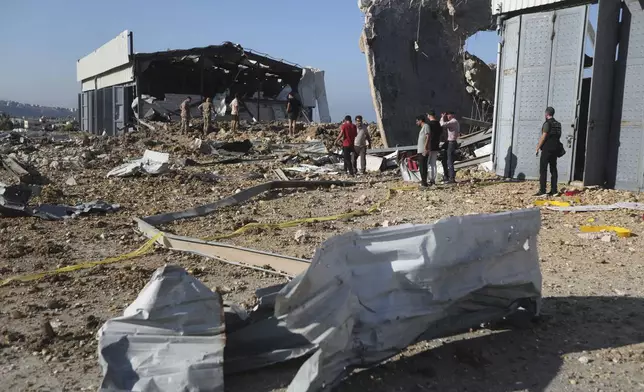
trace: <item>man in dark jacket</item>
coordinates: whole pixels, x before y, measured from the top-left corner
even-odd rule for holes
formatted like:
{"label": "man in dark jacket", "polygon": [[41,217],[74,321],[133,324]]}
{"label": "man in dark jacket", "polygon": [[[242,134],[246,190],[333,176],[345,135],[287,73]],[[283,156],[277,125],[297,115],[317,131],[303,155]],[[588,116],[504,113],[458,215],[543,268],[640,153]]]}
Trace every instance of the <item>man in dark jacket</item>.
{"label": "man in dark jacket", "polygon": [[543,125],[541,135],[536,150],[536,156],[541,150],[540,165],[540,185],[539,192],[534,196],[541,196],[546,194],[547,176],[547,170],[549,165],[551,176],[551,190],[549,195],[555,195],[558,193],[557,188],[558,175],[557,166],[557,159],[559,155],[561,133],[562,129],[561,125],[558,121],[554,119],[555,109],[549,106],[545,111],[545,116],[546,120]]}

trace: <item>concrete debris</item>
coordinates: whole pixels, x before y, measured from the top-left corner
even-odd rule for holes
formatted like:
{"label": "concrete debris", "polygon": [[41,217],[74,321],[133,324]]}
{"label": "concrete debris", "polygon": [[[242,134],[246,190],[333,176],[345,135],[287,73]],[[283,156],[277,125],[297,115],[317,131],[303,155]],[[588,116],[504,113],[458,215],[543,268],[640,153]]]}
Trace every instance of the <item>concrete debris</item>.
{"label": "concrete debris", "polygon": [[169,154],[148,150],[146,150],[142,158],[120,166],[110,171],[107,175],[107,177],[126,177],[135,175],[141,173],[156,175],[164,173],[168,171]]}
{"label": "concrete debris", "polygon": [[485,109],[489,112],[493,107],[495,94],[496,74],[494,70],[482,60],[476,56],[466,52],[463,64],[465,79],[468,85],[466,89],[469,93],[481,99],[486,105]]}
{"label": "concrete debris", "polygon": [[77,182],[74,176],[70,176],[66,181],[65,184],[69,186],[76,186],[77,184]]}
{"label": "concrete debris", "polygon": [[4,168],[18,178],[21,183],[28,184],[45,185],[49,183],[48,179],[40,174],[37,170],[30,165],[20,161],[13,153],[9,155],[0,155],[0,159]]}
{"label": "concrete debris", "polygon": [[478,31],[490,29],[492,23],[490,1],[460,1],[454,3],[452,14],[444,0],[427,0],[422,2],[420,9],[416,1],[412,7],[408,1],[370,0],[359,4],[365,16],[365,23],[360,43],[361,49],[366,57],[369,80],[379,129],[386,146],[391,146],[412,144],[417,138],[417,128],[414,122],[417,115],[433,108],[439,111],[454,110],[458,116],[470,115],[473,101],[466,89],[469,85],[464,75],[462,49],[465,40]]}
{"label": "concrete debris", "polygon": [[305,230],[298,230],[295,234],[294,238],[296,242],[301,243],[303,242],[309,237]]}
{"label": "concrete debris", "polygon": [[354,204],[363,205],[364,205],[370,202],[369,201],[367,196],[363,194],[356,199],[354,200]]}

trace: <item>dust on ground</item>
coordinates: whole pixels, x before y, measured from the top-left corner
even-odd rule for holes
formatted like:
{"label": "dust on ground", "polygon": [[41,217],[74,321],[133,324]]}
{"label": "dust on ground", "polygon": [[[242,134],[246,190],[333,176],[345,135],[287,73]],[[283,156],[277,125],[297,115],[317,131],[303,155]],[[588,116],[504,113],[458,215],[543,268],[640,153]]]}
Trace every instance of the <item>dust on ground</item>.
{"label": "dust on ground", "polygon": [[[375,367],[357,372],[338,387],[342,391],[625,391],[644,390],[644,223],[642,212],[622,210],[587,213],[562,213],[543,209],[539,246],[543,279],[543,316],[538,323],[519,326],[490,325],[455,336],[411,345],[399,355]],[[38,143],[26,153],[18,145],[14,152],[52,180],[34,202],[77,203],[100,199],[123,206],[115,214],[86,216],[64,221],[45,221],[34,218],[0,218],[0,279],[101,259],[133,251],[148,240],[137,232],[131,218],[184,209],[218,200],[244,188],[275,179],[272,169],[288,167],[279,156],[245,163],[185,166],[179,162],[188,158],[201,162],[214,161],[190,147],[196,135],[179,135],[173,126],[157,124],[157,133],[138,132],[114,138],[75,136],[65,143]],[[158,248],[143,257],[66,274],[50,276],[32,283],[11,283],[0,288],[0,376],[5,390],[44,391],[96,390],[100,382],[96,333],[105,320],[119,315],[134,300],[155,269],[167,263],[180,265],[228,299],[248,308],[254,305],[254,289],[286,281],[281,277],[196,256]],[[251,231],[223,242],[309,259],[323,240],[351,230],[406,223],[429,223],[449,216],[513,210],[532,206],[535,183],[498,183],[476,171],[460,171],[458,185],[398,191],[374,214],[338,221],[308,224],[293,228]],[[212,215],[168,224],[162,228],[182,236],[207,237],[230,232],[250,222],[276,223],[299,218],[331,215],[368,207],[386,197],[390,188],[405,186],[394,171],[356,177],[357,185],[309,190],[274,190],[239,206],[225,208]],[[226,377],[226,391],[284,391],[302,362],[295,361],[240,375]],[[156,177],[106,178],[106,173],[120,163],[142,156],[145,149],[170,152],[174,170]],[[206,137],[213,140],[264,140],[271,143],[291,142],[280,124],[233,133],[224,130]],[[611,204],[618,201],[642,201],[640,194],[587,188],[573,198],[584,204]],[[591,239],[578,237],[579,227],[593,219],[593,224],[629,227],[635,237]],[[320,138],[332,144],[337,125],[301,129],[298,142]],[[195,173],[213,173],[220,179],[206,182]],[[342,175],[328,176],[308,176],[319,179],[350,179]]]}

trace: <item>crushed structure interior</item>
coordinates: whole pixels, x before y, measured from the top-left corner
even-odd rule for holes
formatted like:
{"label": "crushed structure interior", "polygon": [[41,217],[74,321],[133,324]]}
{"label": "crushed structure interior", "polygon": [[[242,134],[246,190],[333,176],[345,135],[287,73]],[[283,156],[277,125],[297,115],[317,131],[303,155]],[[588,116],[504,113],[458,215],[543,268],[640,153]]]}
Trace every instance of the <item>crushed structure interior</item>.
{"label": "crushed structure interior", "polygon": [[229,91],[231,96],[238,93],[242,99],[256,96],[258,90],[263,98],[276,98],[287,86],[296,91],[302,74],[302,68],[294,64],[276,60],[267,56],[244,50],[241,46],[227,42],[221,45],[190,49],[136,54],[135,56],[141,94],[147,94],[162,99],[166,93],[185,94],[199,93],[206,98]]}

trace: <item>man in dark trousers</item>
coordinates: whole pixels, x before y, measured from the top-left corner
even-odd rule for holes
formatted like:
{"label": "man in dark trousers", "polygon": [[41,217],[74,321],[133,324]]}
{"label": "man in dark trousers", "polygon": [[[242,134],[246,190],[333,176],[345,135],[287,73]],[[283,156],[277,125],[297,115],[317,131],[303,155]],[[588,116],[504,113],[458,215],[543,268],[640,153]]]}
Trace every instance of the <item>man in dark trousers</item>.
{"label": "man in dark trousers", "polygon": [[352,154],[355,154],[355,139],[357,135],[357,128],[352,122],[351,116],[345,116],[343,124],[341,126],[339,135],[336,139],[336,143],[342,142],[344,165],[344,170],[353,176],[357,168],[353,168],[353,163]]}
{"label": "man in dark trousers", "polygon": [[428,175],[428,171],[429,145],[430,128],[426,121],[425,116],[421,115],[416,118],[416,125],[420,127],[420,129],[417,146],[417,154],[419,165],[419,169],[421,177],[421,187],[427,187],[428,185],[427,179]]}
{"label": "man in dark trousers", "polygon": [[460,124],[456,119],[453,111],[450,111],[441,115],[440,124],[446,131],[447,135],[446,152],[447,166],[447,170],[444,174],[447,183],[455,183],[455,173],[454,164],[456,155],[456,151],[458,148],[458,139],[460,136]]}
{"label": "man in dark trousers", "polygon": [[561,131],[562,131],[561,125],[558,121],[554,119],[555,109],[549,106],[545,111],[545,116],[546,120],[543,125],[541,135],[536,150],[536,156],[541,150],[540,165],[540,185],[539,192],[534,196],[541,196],[546,194],[547,178],[546,180],[548,166],[550,167],[551,179],[551,190],[549,195],[555,195],[558,193],[557,188],[558,175],[557,166],[557,159],[559,155]]}
{"label": "man in dark trousers", "polygon": [[294,137],[296,129],[297,121],[299,117],[301,110],[301,104],[298,98],[292,92],[288,94],[287,111],[287,115],[289,123],[289,136]]}
{"label": "man in dark trousers", "polygon": [[436,164],[440,150],[440,145],[442,133],[442,128],[439,121],[436,117],[435,111],[431,110],[427,114],[429,129],[430,127],[429,142],[429,152],[428,156],[429,168],[429,185],[435,185],[437,170]]}

